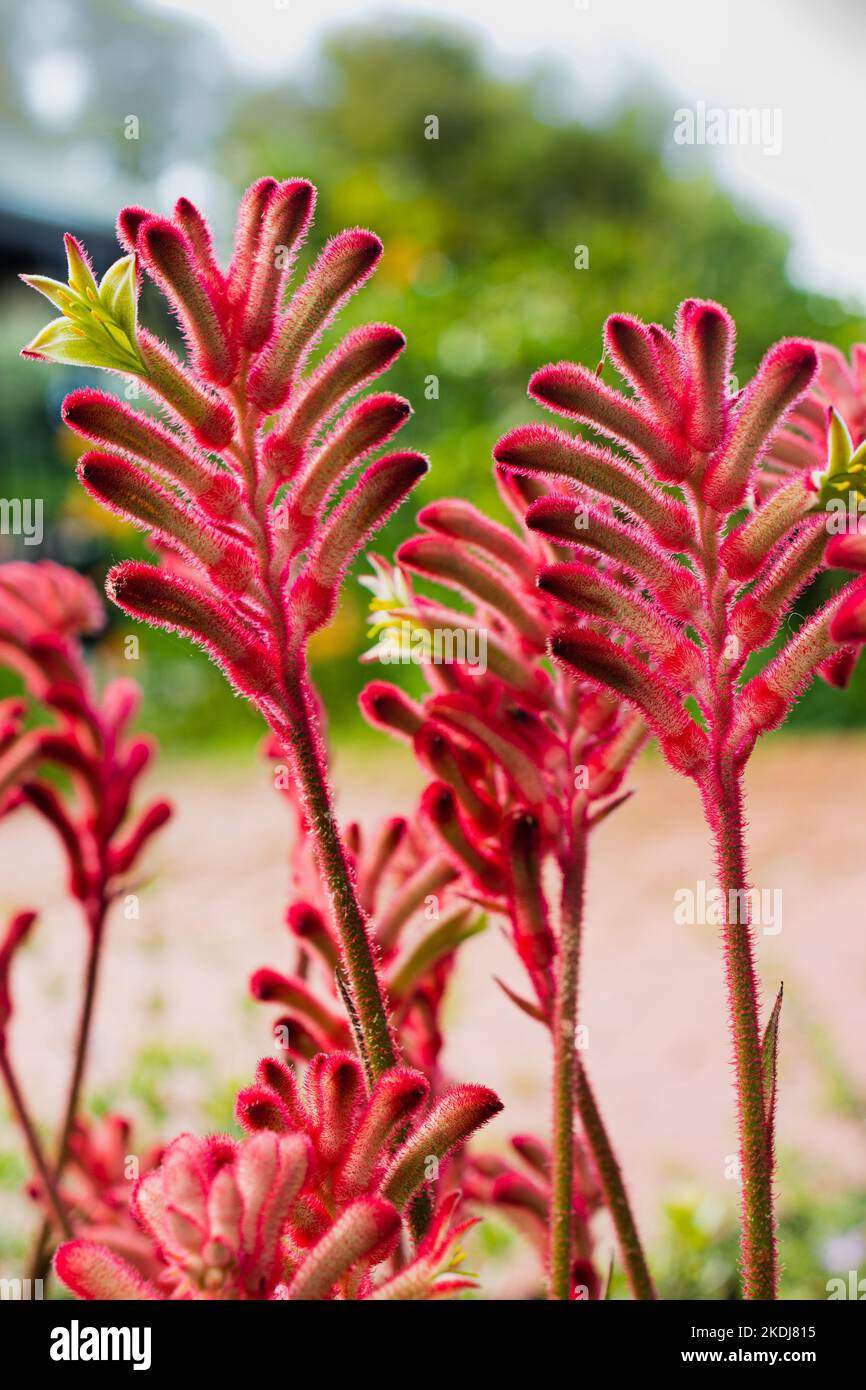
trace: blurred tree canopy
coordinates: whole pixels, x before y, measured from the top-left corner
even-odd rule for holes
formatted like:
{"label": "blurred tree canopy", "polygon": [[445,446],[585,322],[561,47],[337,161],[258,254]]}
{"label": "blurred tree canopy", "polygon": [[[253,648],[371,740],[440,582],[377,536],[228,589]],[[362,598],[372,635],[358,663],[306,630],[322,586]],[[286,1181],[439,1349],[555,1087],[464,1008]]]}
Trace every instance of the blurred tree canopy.
{"label": "blurred tree canopy", "polygon": [[[379,272],[341,317],[340,330],[372,319],[395,322],[407,333],[408,347],[387,383],[410,397],[416,414],[399,442],[430,452],[433,466],[415,501],[453,492],[500,512],[491,474],[491,448],[503,430],[541,415],[526,397],[526,381],[536,366],[563,356],[595,365],[601,355],[602,320],[617,309],[670,324],[678,301],[689,294],[715,298],[727,304],[738,324],[737,375],[745,382],[770,342],[791,333],[828,339],[844,347],[866,336],[866,323],[837,302],[793,288],[786,275],[786,235],[755,220],[715,185],[707,170],[676,163],[669,106],[656,93],[635,90],[605,126],[587,125],[570,114],[570,77],[552,65],[539,65],[520,78],[495,75],[480,44],[458,29],[382,19],[327,35],[311,71],[287,81],[251,87],[225,77],[220,117],[211,134],[208,159],[236,194],[259,174],[308,176],[319,188],[318,213],[305,264],[327,237],[352,224],[369,226],[382,236],[387,250]],[[195,736],[205,705],[211,733],[237,720],[238,706],[219,691],[219,679],[173,641],[143,637],[158,660],[144,684],[156,682],[151,710],[181,740]],[[318,646],[318,675],[334,718],[358,724],[353,697],[365,678],[356,658],[365,645],[365,607],[360,587],[351,583],[340,614]],[[798,721],[841,725],[866,719],[866,681],[844,696],[819,687],[798,710]],[[167,80],[152,73],[150,91],[137,96],[143,113],[162,104],[163,154],[177,71],[176,60]],[[385,555],[411,528],[416,504],[408,504],[373,547]],[[184,664],[186,675],[176,713],[158,708],[169,669]],[[141,16],[139,44],[164,51],[165,15],[155,28]],[[107,537],[103,528],[94,565],[128,549],[127,535]],[[11,445],[18,425],[7,385],[4,430]],[[58,519],[81,513],[81,500],[59,503]],[[35,439],[46,452],[55,447],[42,421]],[[115,4],[100,0],[99,11],[120,23]],[[179,43],[190,45],[189,27],[178,27]],[[226,249],[230,228],[222,225],[217,240]],[[33,405],[33,376],[24,393]]]}

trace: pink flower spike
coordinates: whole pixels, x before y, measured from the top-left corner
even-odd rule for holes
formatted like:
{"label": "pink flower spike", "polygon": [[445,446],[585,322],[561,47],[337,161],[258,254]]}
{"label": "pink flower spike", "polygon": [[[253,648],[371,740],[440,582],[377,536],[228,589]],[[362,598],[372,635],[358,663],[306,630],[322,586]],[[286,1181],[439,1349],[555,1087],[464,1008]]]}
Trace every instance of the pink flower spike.
{"label": "pink flower spike", "polygon": [[234,1112],[237,1123],[249,1134],[254,1134],[264,1131],[271,1131],[277,1134],[283,1134],[293,1132],[295,1125],[292,1114],[276,1093],[266,1086],[254,1084],[241,1090],[236,1097]]}
{"label": "pink flower spike", "polygon": [[860,531],[831,537],[827,545],[825,555],[827,565],[835,568],[866,572],[866,534]]}
{"label": "pink flower spike", "polygon": [[529,477],[547,478],[556,486],[562,478],[578,488],[587,501],[596,501],[594,495],[599,493],[624,507],[637,519],[645,523],[661,544],[673,550],[690,550],[695,542],[694,525],[685,506],[673,500],[649,479],[610,451],[547,425],[518,426],[495,445],[494,456],[499,463]]}
{"label": "pink flower spike", "polygon": [[137,342],[147,373],[142,382],[184,423],[189,426],[195,438],[205,449],[222,450],[231,442],[234,431],[234,419],[230,407],[211,392],[208,386],[198,380],[183,366],[169,349],[145,329],[140,329]]}
{"label": "pink flower spike", "polygon": [[273,669],[267,653],[254,636],[237,621],[229,619],[224,608],[191,583],[154,567],[136,562],[126,562],[110,570],[106,583],[108,594],[124,611],[156,626],[185,634],[201,644],[221,667],[229,679],[242,693],[252,696],[267,696],[274,682]]}
{"label": "pink flower spike", "polygon": [[340,1160],[357,1128],[365,1097],[364,1076],[359,1062],[350,1053],[334,1052],[324,1059],[317,1075],[319,1098],[314,1133],[314,1142],[319,1159],[324,1166],[332,1167]]}
{"label": "pink flower spike", "polygon": [[394,733],[408,741],[412,740],[425,721],[425,717],[421,707],[398,687],[382,681],[374,681],[367,685],[359,698],[360,707],[365,717],[372,726]]}
{"label": "pink flower spike", "polygon": [[129,253],[133,253],[137,251],[138,236],[142,226],[148,221],[152,220],[155,215],[152,211],[135,205],[123,208],[117,218],[116,230],[118,239],[122,247]]}
{"label": "pink flower spike", "polygon": [[312,441],[344,402],[387,370],[405,346],[407,340],[398,329],[384,324],[372,324],[351,331],[299,386],[285,413],[265,440],[264,455],[274,476],[287,478],[299,467]]}
{"label": "pink flower spike", "polygon": [[426,1117],[396,1153],[383,1179],[382,1192],[401,1210],[428,1177],[430,1157],[440,1162],[476,1131],[502,1110],[502,1103],[493,1091],[479,1085],[459,1085],[451,1087],[442,1094]]}
{"label": "pink flower spike", "polygon": [[830,635],[836,643],[866,643],[866,581],[861,581],[847,589],[844,601],[838,606],[830,628]]}
{"label": "pink flower spike", "polygon": [[174,219],[185,235],[192,249],[200,276],[207,285],[214,301],[221,304],[225,303],[226,289],[225,279],[216,259],[210,230],[205,218],[198,208],[186,197],[181,196],[175,204]]}
{"label": "pink flower spike", "polygon": [[421,1073],[407,1068],[395,1068],[380,1077],[368,1102],[335,1182],[335,1190],[340,1200],[352,1198],[368,1187],[375,1171],[395,1134],[424,1101],[429,1091],[429,1083]]}
{"label": "pink flower spike", "polygon": [[710,751],[705,735],[684,709],[671,686],[618,646],[598,634],[579,629],[555,633],[551,642],[551,652],[555,659],[574,667],[589,679],[617,690],[622,697],[642,710],[656,732],[665,755],[676,769],[694,776],[706,763]]}
{"label": "pink flower spike", "polygon": [[177,432],[170,430],[151,417],[131,409],[111,394],[87,388],[71,392],[65,399],[62,412],[64,423],[83,437],[117,450],[155,468],[162,476],[179,483],[216,517],[229,517],[234,513],[240,500],[240,487],[227,472],[214,469],[207,458],[184,441]]}
{"label": "pink flower spike", "polygon": [[157,540],[175,540],[189,557],[200,562],[218,587],[236,595],[244,593],[252,577],[254,559],[247,548],[229,540],[213,529],[205,515],[179,501],[177,494],[161,487],[147,474],[133,463],[112,454],[95,452],[86,453],[79,461],[76,474],[86,490],[112,512],[153,532]]}
{"label": "pink flower spike", "polygon": [[164,1297],[155,1286],[145,1280],[125,1261],[105,1246],[86,1239],[77,1239],[61,1245],[56,1254],[54,1264],[57,1275],[70,1291],[80,1299],[102,1301],[140,1301],[157,1300]]}
{"label": "pink flower spike", "polygon": [[358,482],[334,510],[318,536],[302,572],[290,591],[289,601],[303,632],[308,634],[329,622],[335,610],[340,585],[346,570],[357,552],[373,532],[391,515],[428,470],[430,464],[424,455],[407,452],[387,455],[370,464]]}
{"label": "pink flower spike", "polygon": [[240,202],[236,230],[234,252],[227,276],[227,285],[230,304],[235,313],[242,308],[247,296],[260,236],[262,223],[268,205],[278,186],[277,179],[267,176],[253,183],[245,192]]}

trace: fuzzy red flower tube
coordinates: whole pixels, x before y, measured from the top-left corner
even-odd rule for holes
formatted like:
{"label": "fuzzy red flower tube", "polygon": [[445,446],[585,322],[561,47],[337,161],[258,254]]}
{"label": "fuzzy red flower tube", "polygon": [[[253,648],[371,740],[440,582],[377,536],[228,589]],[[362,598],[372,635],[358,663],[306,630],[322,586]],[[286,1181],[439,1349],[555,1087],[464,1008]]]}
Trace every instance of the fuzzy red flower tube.
{"label": "fuzzy red flower tube", "polygon": [[[328,244],[287,299],[289,279],[312,219],[316,190],[305,180],[265,180],[253,184],[241,201],[233,259],[226,270],[216,262],[206,221],[189,200],[180,199],[170,219],[134,207],[121,212],[117,233],[127,252],[97,284],[83,248],[68,236],[69,283],[24,277],[62,311],[23,351],[27,357],[106,368],[131,378],[158,403],[159,416],[131,408],[110,394],[88,388],[75,391],[64,401],[63,420],[95,446],[79,462],[79,481],[102,506],[146,531],[163,564],[121,563],[108,575],[108,594],[129,615],[185,636],[204,647],[236,690],[256,705],[284,748],[293,771],[329,904],[370,1082],[396,1062],[383,990],[347,850],[334,818],[317,709],[305,661],[308,641],[335,613],[342,578],[356,553],[413,488],[427,468],[426,458],[409,450],[376,455],[411,413],[407,402],[390,393],[369,394],[347,410],[347,403],[386,370],[405,345],[402,333],[378,323],[353,330],[310,371],[310,355],[342,306],[370,277],[383,252],[379,238],[361,228],[343,232]],[[177,317],[188,351],[184,362],[137,322],[138,267],[144,268]]]}
{"label": "fuzzy red flower tube", "polygon": [[806,394],[819,367],[815,347],[806,341],[784,341],[769,350],[750,385],[734,396],[728,390],[734,351],[734,325],[725,310],[713,302],[688,300],[679,308],[674,335],[625,315],[612,315],[605,327],[605,352],[632,390],[616,390],[587,368],[565,361],[542,368],[530,381],[530,395],[544,406],[610,440],[615,448],[545,424],[512,430],[495,449],[498,462],[521,479],[545,483],[547,490],[526,511],[529,529],[560,546],[560,558],[538,570],[538,585],[568,606],[573,619],[553,634],[550,651],[559,665],[639,709],[674,770],[696,781],[715,845],[723,900],[738,907],[727,915],[723,936],[739,1131],[742,1203],[742,1264],[744,1295],[751,1300],[776,1298],[778,1273],[773,1202],[773,1127],[777,1014],[763,1039],[750,922],[742,786],[743,771],[758,735],[780,724],[815,672],[853,642],[863,641],[861,581],[853,580],[802,626],[758,676],[742,680],[748,657],[773,639],[799,592],[823,563],[827,532],[815,495],[798,477],[764,506],[750,509],[758,471],[788,414]]}

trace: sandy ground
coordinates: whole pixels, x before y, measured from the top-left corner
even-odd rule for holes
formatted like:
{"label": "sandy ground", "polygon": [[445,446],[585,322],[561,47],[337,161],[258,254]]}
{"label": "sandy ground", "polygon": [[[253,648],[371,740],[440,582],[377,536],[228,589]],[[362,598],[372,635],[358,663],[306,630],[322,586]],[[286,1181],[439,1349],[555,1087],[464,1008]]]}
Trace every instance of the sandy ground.
{"label": "sandy ground", "polygon": [[[733,1189],[725,1171],[735,1147],[722,976],[715,927],[675,923],[673,894],[713,875],[696,793],[650,755],[634,771],[635,796],[596,832],[591,862],[582,991],[582,1019],[588,1030],[587,1064],[646,1228],[657,1231],[660,1197],[687,1181],[728,1199]],[[290,952],[283,921],[288,818],[261,764],[155,766],[150,786],[175,801],[178,816],[151,852],[137,920],[114,914],[92,1050],[90,1092],[117,1097],[127,1112],[142,1113],[142,1103],[127,1104],[126,1081],[136,1067],[142,1097],[149,1074],[167,1111],[166,1132],[208,1123],[204,1102],[246,1080],[267,1043],[269,1012],[247,1000],[244,982],[258,965],[289,966]],[[758,941],[765,1009],[785,979],[778,1144],[815,1160],[817,1182],[831,1192],[864,1175],[864,1132],[829,1111],[826,1076],[817,1065],[813,1034],[820,1028],[865,1094],[864,1001],[866,990],[866,933],[862,827],[866,740],[827,738],[813,741],[775,740],[758,749],[747,785],[754,883],[781,892],[782,930]],[[22,814],[0,826],[0,910],[38,904],[41,926],[16,967],[13,1046],[32,1106],[41,1121],[54,1115],[65,1081],[83,947],[82,931],[63,899],[60,855],[42,827]],[[508,1104],[489,1137],[501,1144],[509,1132],[547,1129],[547,1045],[542,1028],[516,1011],[491,980],[494,973],[522,989],[522,977],[496,928],[466,944],[449,1003],[448,1069],[455,1078],[490,1083]],[[387,759],[337,766],[341,812],[367,819],[411,805],[415,784],[408,758],[388,752]],[[8,1192],[0,1195],[0,1226],[7,1235],[23,1227],[21,1204]],[[172,1052],[187,1060],[172,1068],[159,1060]],[[14,1142],[4,1127],[0,1151]]]}

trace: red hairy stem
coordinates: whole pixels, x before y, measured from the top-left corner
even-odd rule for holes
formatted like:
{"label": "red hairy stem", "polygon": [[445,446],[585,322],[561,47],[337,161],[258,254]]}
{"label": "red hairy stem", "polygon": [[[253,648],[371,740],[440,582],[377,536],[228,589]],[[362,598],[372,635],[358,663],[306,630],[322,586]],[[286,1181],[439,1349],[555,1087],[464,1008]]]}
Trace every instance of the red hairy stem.
{"label": "red hairy stem", "polygon": [[574,1144],[573,1125],[576,1069],[575,1036],[578,999],[578,978],[586,866],[586,845],[582,826],[572,827],[567,861],[562,865],[561,923],[556,966],[556,988],[553,1018],[553,1102],[551,1198],[549,1228],[549,1298],[556,1300],[569,1300],[571,1291],[574,1176]]}

